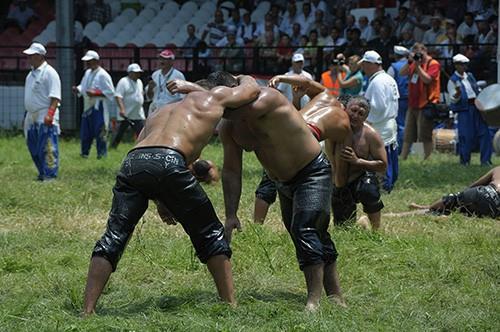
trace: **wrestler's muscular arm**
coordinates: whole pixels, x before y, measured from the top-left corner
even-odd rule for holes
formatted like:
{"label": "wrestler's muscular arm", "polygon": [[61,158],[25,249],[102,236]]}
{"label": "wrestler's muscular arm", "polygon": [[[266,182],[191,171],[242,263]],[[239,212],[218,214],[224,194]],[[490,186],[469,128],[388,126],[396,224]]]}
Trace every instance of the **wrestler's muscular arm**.
{"label": "wrestler's muscular arm", "polygon": [[241,193],[242,185],[242,149],[234,140],[231,133],[233,129],[231,122],[228,120],[223,120],[219,133],[219,136],[223,144],[224,156],[224,160],[222,170],[222,183],[224,196],[225,214],[226,217],[225,226],[226,237],[230,243],[231,240],[232,233],[235,228],[241,231],[241,224],[237,215]]}
{"label": "wrestler's muscular arm", "polygon": [[317,82],[301,75],[277,75],[272,78],[269,82],[270,87],[276,88],[279,83],[286,83],[304,89],[309,98],[313,98],[320,93],[324,92],[326,89],[324,86]]}
{"label": "wrestler's muscular arm", "polygon": [[213,97],[219,101],[225,108],[235,109],[247,104],[253,101],[258,97],[260,92],[260,88],[256,81],[253,77],[245,75],[241,75],[237,77],[238,81],[238,86],[232,88],[220,86],[215,88],[210,91]]}

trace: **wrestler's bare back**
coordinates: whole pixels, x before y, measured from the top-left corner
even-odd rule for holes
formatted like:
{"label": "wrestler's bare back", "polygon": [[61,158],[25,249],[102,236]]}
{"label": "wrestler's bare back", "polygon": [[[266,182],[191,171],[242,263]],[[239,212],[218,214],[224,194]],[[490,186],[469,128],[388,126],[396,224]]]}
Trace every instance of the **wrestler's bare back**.
{"label": "wrestler's bare back", "polygon": [[327,139],[333,142],[343,142],[350,133],[350,126],[349,117],[343,108],[342,104],[333,96],[324,91],[316,96],[299,111],[306,122],[314,125],[319,128],[322,134],[321,140]]}
{"label": "wrestler's bare back", "polygon": [[261,92],[257,100],[236,110],[234,117],[227,117],[231,120],[225,124],[235,142],[245,150],[255,152],[257,157],[272,178],[282,181],[288,181],[319,154],[321,149],[318,143],[311,133],[301,116],[287,99],[277,90],[270,88],[261,88]]}
{"label": "wrestler's bare back", "polygon": [[164,106],[148,117],[143,130],[140,135],[136,147],[159,146],[163,146],[175,149],[181,152],[186,159],[186,163],[190,164],[199,158],[202,150],[208,143],[214,132],[215,127],[223,114],[224,108],[220,103],[214,101],[209,92],[199,92],[189,93],[182,101]]}

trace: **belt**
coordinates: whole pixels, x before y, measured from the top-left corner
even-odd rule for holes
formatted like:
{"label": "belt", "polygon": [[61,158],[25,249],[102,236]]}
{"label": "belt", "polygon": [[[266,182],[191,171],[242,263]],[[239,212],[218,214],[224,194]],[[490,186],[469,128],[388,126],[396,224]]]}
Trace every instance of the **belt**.
{"label": "belt", "polygon": [[475,102],[475,98],[470,98],[472,99],[468,99],[468,104],[472,105],[476,105],[473,103]]}

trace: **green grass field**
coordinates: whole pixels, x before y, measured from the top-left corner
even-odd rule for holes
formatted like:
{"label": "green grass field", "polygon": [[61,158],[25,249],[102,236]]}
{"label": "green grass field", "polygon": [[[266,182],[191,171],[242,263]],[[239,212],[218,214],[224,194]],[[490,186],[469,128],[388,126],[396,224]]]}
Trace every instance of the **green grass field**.
{"label": "green grass field", "polygon": [[[383,219],[382,232],[374,234],[357,228],[330,230],[340,254],[339,269],[343,290],[349,306],[346,310],[323,300],[319,312],[312,314],[304,312],[305,282],[296,262],[292,243],[280,221],[278,205],[274,205],[264,226],[252,225],[253,193],[260,178],[261,168],[252,154],[245,154],[244,185],[239,214],[245,229],[233,237],[233,268],[239,306],[234,309],[218,302],[214,285],[206,269],[194,256],[189,240],[180,227],[163,225],[152,206],[140,223],[118,267],[100,300],[96,316],[85,320],[80,318],[86,276],[90,255],[95,242],[104,230],[116,171],[131,144],[123,144],[105,160],[96,160],[94,148],[88,160],[80,159],[78,140],[61,140],[61,163],[59,180],[47,183],[33,181],[37,175],[22,137],[0,137],[0,304],[0,331],[380,331],[500,331],[500,226],[496,220],[467,218],[456,213],[446,218],[423,216]],[[386,212],[404,211],[410,201],[428,203],[448,192],[460,190],[488,170],[478,165],[478,155],[474,156],[473,165],[466,168],[459,166],[457,156],[434,154],[431,161],[423,163],[416,156],[401,164],[400,178],[393,193],[383,196]],[[223,218],[223,199],[221,185],[204,186],[219,215]],[[214,143],[205,148],[204,156],[222,165],[221,145]],[[500,165],[500,157],[494,157],[493,164]]]}

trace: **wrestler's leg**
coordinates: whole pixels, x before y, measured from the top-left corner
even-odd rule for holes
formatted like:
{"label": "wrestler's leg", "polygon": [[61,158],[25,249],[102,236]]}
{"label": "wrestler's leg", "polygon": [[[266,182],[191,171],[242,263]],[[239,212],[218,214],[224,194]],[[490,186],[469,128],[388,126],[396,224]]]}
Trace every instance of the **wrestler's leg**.
{"label": "wrestler's leg", "polygon": [[256,196],[255,198],[254,213],[254,223],[261,224],[263,224],[267,216],[270,205],[265,201]]}
{"label": "wrestler's leg", "polygon": [[90,315],[94,313],[97,301],[101,294],[112,272],[112,268],[111,264],[108,260],[103,257],[99,256],[94,256],[91,260],[88,272],[87,283],[85,289],[84,298],[84,302],[83,315],[86,316]]}
{"label": "wrestler's leg", "polygon": [[305,278],[307,290],[307,298],[306,305],[305,309],[309,311],[316,311],[319,307],[319,303],[321,296],[323,282],[324,276],[324,264],[322,263],[304,267],[303,271]]}
{"label": "wrestler's leg", "polygon": [[339,277],[336,266],[336,260],[335,262],[325,265],[324,270],[324,277],[323,282],[325,291],[327,296],[334,302],[340,305],[340,306],[347,307],[345,300],[344,300],[340,286],[340,282]]}
{"label": "wrestler's leg", "polygon": [[216,285],[219,296],[221,300],[230,304],[236,307],[236,300],[234,294],[234,287],[232,273],[232,269],[231,264],[229,258],[225,255],[217,255],[209,258],[207,262],[207,267],[211,274]]}

